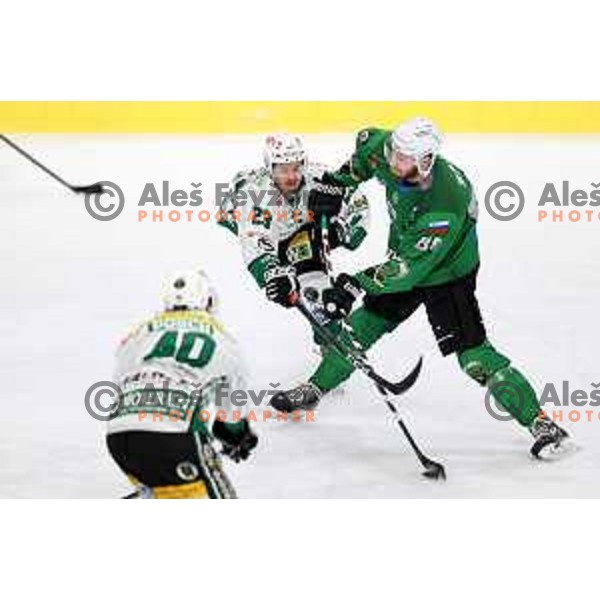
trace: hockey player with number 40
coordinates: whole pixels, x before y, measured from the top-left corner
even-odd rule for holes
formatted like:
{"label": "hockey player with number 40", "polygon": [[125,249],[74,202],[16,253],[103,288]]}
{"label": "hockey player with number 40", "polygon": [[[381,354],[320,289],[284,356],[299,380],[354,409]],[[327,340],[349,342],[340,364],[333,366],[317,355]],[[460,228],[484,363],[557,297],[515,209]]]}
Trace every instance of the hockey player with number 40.
{"label": "hockey player with number 40", "polygon": [[[440,155],[441,136],[432,122],[422,117],[403,123],[395,131],[373,128],[364,129],[358,134],[354,154],[340,169],[327,175],[327,181],[344,189],[354,189],[362,182],[375,178],[384,185],[390,221],[387,261],[353,275],[341,274],[333,285],[338,294],[330,295],[334,311],[347,316],[349,307],[363,295],[362,306],[348,316],[349,330],[342,332],[366,351],[384,335],[393,331],[423,304],[442,355],[456,354],[460,367],[468,377],[485,387],[495,400],[523,426],[529,429],[535,439],[530,453],[537,457],[560,446],[568,434],[541,412],[535,392],[526,377],[488,339],[475,294],[479,259],[476,229],[477,205],[471,184],[462,171]],[[333,349],[327,352],[317,370],[307,383],[273,397],[272,405],[279,410],[286,411],[307,407],[314,408],[323,395],[334,389],[350,376],[354,369],[350,361]],[[334,218],[343,207],[343,194],[338,190],[317,190],[309,197],[309,207],[317,218]]]}
{"label": "hockey player with number 40", "polygon": [[[220,457],[212,446],[217,439],[222,445],[222,453],[236,462],[247,459],[258,441],[241,409],[232,407],[226,392],[245,388],[245,369],[236,343],[216,318],[216,294],[204,272],[198,269],[175,274],[164,281],[161,292],[164,310],[133,329],[118,348],[114,382],[121,388],[122,396],[108,423],[107,443],[111,456],[123,471],[137,487],[137,493],[129,497],[169,499],[182,498],[236,498],[236,493],[223,470]],[[225,402],[217,407],[216,396],[217,386],[227,384],[229,389],[224,389]]]}

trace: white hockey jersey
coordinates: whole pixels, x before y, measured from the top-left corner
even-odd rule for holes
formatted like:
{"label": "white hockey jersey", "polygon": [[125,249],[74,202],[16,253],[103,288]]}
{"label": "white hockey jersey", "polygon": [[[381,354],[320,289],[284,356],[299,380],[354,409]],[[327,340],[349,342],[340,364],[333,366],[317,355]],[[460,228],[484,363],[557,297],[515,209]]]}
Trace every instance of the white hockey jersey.
{"label": "white hockey jersey", "polygon": [[246,389],[246,371],[237,344],[216,319],[204,311],[163,311],[134,328],[117,349],[116,364],[113,380],[121,390],[120,401],[107,424],[109,433],[131,430],[144,430],[170,432],[184,432],[204,427],[211,428],[215,418],[230,421],[240,420],[247,412],[244,407],[232,406],[229,400],[229,392]]}
{"label": "white hockey jersey", "polygon": [[[299,265],[321,260],[316,254],[314,241],[311,237],[316,229],[306,206],[308,193],[314,184],[328,170],[322,164],[310,163],[305,170],[303,186],[293,197],[285,197],[280,194],[268,170],[264,168],[239,172],[232,182],[226,200],[221,208],[228,217],[219,223],[231,230],[239,239],[245,264],[259,285],[264,286],[264,275],[269,269],[278,264]],[[341,246],[351,249],[358,247],[365,237],[368,224],[368,201],[361,191],[356,190],[344,205],[341,212],[331,221],[340,225],[338,230],[342,232]]]}

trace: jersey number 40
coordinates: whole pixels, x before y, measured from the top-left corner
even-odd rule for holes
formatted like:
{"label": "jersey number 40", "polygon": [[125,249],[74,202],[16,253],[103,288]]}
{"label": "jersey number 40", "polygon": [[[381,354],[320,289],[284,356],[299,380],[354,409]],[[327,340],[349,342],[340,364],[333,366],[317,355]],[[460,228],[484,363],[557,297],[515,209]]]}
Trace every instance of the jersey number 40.
{"label": "jersey number 40", "polygon": [[195,368],[201,368],[207,365],[213,357],[216,347],[216,341],[210,336],[201,332],[187,332],[182,334],[178,331],[166,331],[157,342],[149,354],[145,356],[143,360],[147,361],[155,359],[171,358],[180,363],[183,363]]}

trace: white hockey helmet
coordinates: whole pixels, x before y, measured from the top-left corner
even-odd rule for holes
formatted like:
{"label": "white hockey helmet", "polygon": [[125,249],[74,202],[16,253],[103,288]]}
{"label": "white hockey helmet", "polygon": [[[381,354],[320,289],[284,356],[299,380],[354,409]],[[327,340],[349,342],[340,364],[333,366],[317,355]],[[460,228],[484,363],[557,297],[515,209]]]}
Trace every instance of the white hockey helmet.
{"label": "white hockey helmet", "polygon": [[[417,117],[402,124],[394,130],[387,143],[385,149],[386,157],[389,163],[393,154],[396,153],[411,157],[416,161],[419,172],[422,176],[428,175],[433,166],[442,144],[442,136],[434,123],[429,119],[422,117]],[[425,164],[423,160],[427,157],[431,157],[430,163]]]}
{"label": "white hockey helmet", "polygon": [[161,287],[160,296],[165,310],[202,310],[214,314],[217,307],[216,293],[206,273],[200,269],[181,271],[173,273],[163,280]]}
{"label": "white hockey helmet", "polygon": [[306,153],[303,146],[302,140],[297,136],[286,133],[276,133],[268,136],[265,141],[264,152],[264,160],[266,168],[272,173],[274,166],[278,164],[284,164],[299,163],[304,167],[307,163]]}

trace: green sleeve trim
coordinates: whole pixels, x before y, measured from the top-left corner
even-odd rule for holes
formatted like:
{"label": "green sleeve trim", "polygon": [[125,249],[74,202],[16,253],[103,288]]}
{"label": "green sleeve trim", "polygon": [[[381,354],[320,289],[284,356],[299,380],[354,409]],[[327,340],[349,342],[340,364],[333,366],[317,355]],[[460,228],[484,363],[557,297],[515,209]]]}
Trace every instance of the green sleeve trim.
{"label": "green sleeve trim", "polygon": [[335,178],[341,183],[347,187],[356,188],[359,184],[372,178],[375,174],[376,169],[385,162],[384,153],[384,147],[390,132],[386,130],[374,128],[367,128],[360,131],[357,135],[356,140],[355,151],[351,157],[339,170],[334,173]]}
{"label": "green sleeve trim", "polygon": [[[362,288],[370,294],[404,292],[409,291],[425,279],[434,268],[443,261],[463,231],[464,218],[453,214],[431,213],[422,217],[413,235],[407,237],[406,243],[398,249],[390,259],[384,263],[364,270],[355,276]],[[445,220],[448,224],[448,233],[441,236],[427,231],[435,227],[435,220]],[[437,241],[436,245],[421,251],[414,246],[419,243],[419,238],[430,242]]]}
{"label": "green sleeve trim", "polygon": [[265,276],[268,270],[269,270],[276,266],[279,266],[279,261],[274,255],[268,254],[264,254],[251,262],[248,266],[248,270],[260,287],[263,288],[266,284]]}
{"label": "green sleeve trim", "polygon": [[247,423],[243,420],[237,421],[223,421],[224,428],[228,430],[231,434],[236,435],[242,435],[246,431],[247,427]]}
{"label": "green sleeve trim", "polygon": [[235,235],[237,236],[238,234],[238,227],[237,223],[233,222],[228,219],[221,219],[217,221],[218,224],[231,232]]}
{"label": "green sleeve trim", "polygon": [[362,227],[356,227],[352,229],[348,240],[343,244],[346,249],[352,250],[356,250],[363,242],[367,235],[367,231]]}

